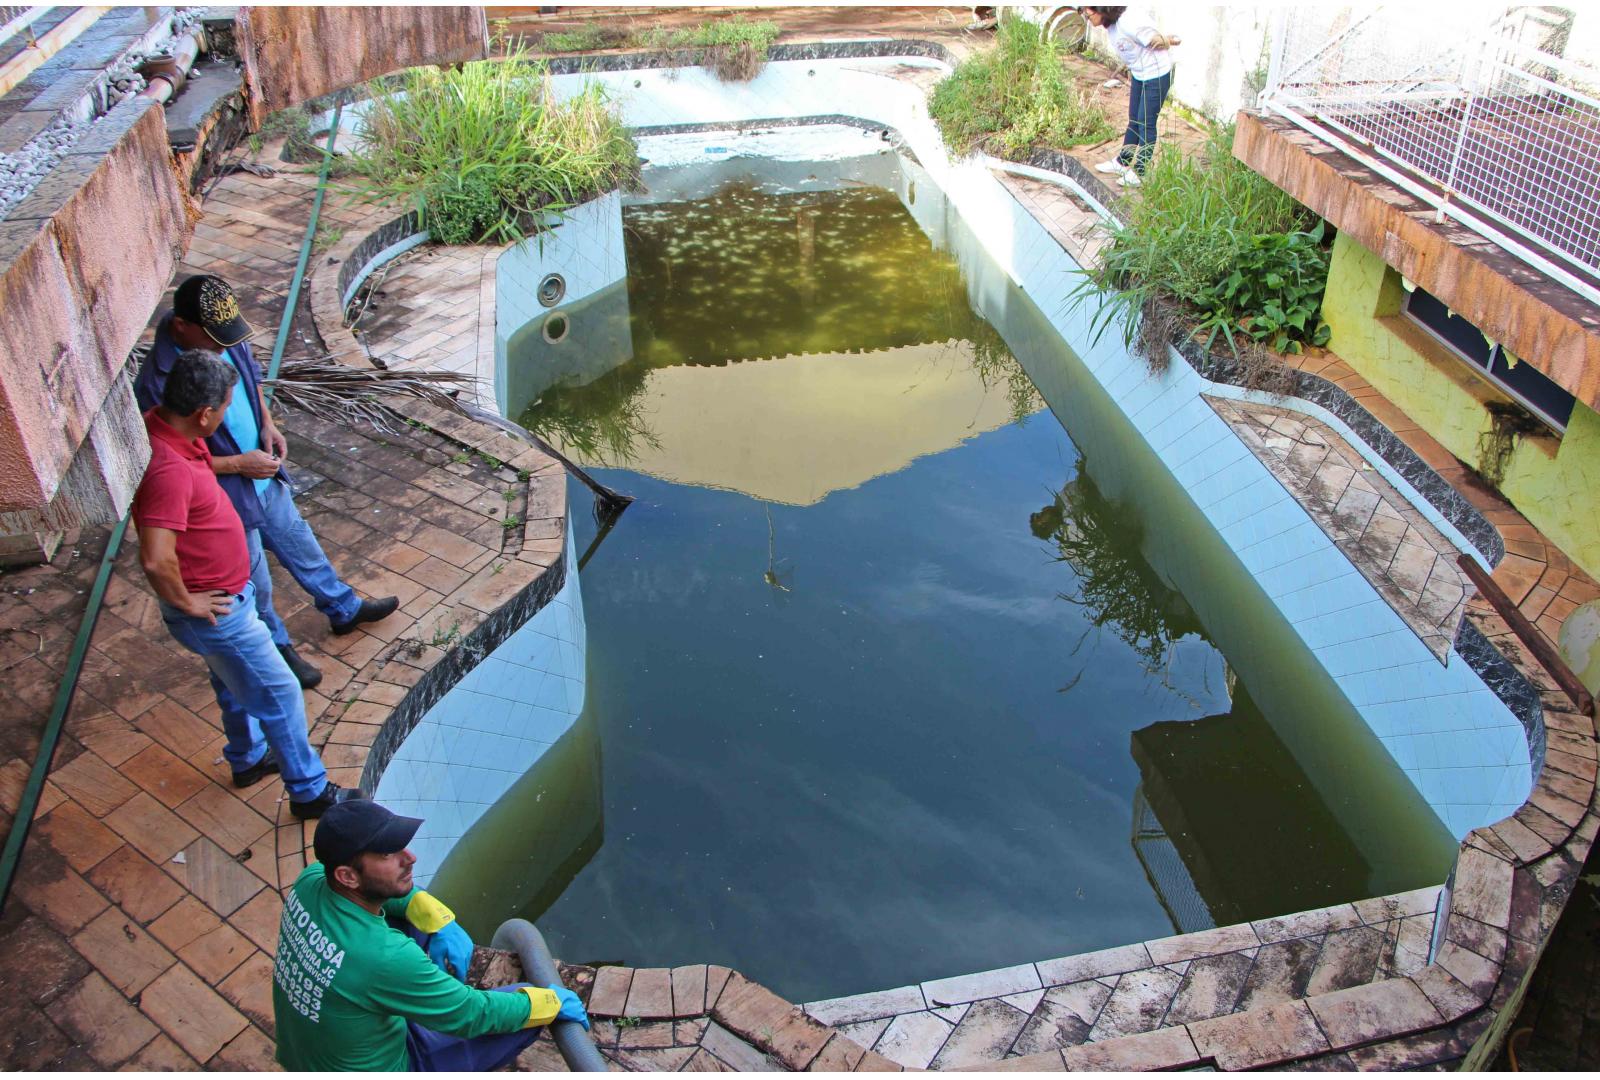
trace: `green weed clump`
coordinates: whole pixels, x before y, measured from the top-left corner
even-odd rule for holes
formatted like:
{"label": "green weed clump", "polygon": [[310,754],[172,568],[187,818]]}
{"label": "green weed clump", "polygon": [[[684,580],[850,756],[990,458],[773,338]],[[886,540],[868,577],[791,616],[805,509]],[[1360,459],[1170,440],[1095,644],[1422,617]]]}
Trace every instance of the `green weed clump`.
{"label": "green weed clump", "polygon": [[619,44],[621,40],[618,35],[608,32],[597,25],[589,24],[570,31],[554,31],[543,34],[540,40],[540,48],[546,52],[583,52],[612,47]]}
{"label": "green weed clump", "polygon": [[1327,342],[1329,332],[1319,315],[1328,269],[1323,222],[1303,206],[1231,155],[1232,127],[1216,128],[1202,151],[1189,156],[1165,146],[1157,151],[1137,196],[1124,202],[1125,226],[1115,229],[1099,266],[1075,291],[1075,299],[1097,302],[1097,332],[1119,321],[1129,345],[1138,341],[1147,357],[1166,352],[1162,334],[1139,335],[1141,323],[1156,325],[1173,318],[1200,324],[1210,347],[1220,335],[1238,354],[1240,341],[1286,353]]}
{"label": "green weed clump", "polygon": [[1088,94],[1074,88],[1062,66],[1060,46],[1039,27],[1022,18],[1006,18],[999,24],[995,48],[962,61],[951,75],[937,84],[929,108],[947,144],[959,155],[981,150],[1002,157],[1021,161],[1035,147],[1060,148],[1106,140],[1116,131]]}
{"label": "green weed clump", "polygon": [[758,75],[766,61],[768,50],[779,33],[778,24],[765,20],[755,21],[734,17],[673,30],[655,28],[635,34],[634,43],[641,48],[664,49],[682,54],[685,62],[708,67],[724,82],[748,81]]}
{"label": "green weed clump", "polygon": [[351,159],[359,179],[349,186],[362,198],[413,206],[435,241],[446,244],[515,242],[585,199],[630,181],[639,167],[634,144],[598,85],[562,103],[554,98],[545,65],[518,48],[503,61],[469,63],[453,69],[417,68],[374,88],[372,106],[364,121],[365,148]]}

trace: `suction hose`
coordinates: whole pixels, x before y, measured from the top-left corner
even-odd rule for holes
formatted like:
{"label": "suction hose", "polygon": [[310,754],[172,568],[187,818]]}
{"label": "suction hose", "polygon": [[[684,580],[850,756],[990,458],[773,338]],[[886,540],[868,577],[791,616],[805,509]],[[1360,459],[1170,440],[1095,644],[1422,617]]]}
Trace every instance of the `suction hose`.
{"label": "suction hose", "polygon": [[[492,939],[492,947],[516,952],[527,980],[540,986],[551,987],[561,985],[559,973],[542,935],[532,923],[522,919],[510,919],[501,924]],[[557,1020],[551,1024],[549,1030],[568,1067],[575,1072],[608,1072],[605,1060],[581,1025],[573,1021]]]}

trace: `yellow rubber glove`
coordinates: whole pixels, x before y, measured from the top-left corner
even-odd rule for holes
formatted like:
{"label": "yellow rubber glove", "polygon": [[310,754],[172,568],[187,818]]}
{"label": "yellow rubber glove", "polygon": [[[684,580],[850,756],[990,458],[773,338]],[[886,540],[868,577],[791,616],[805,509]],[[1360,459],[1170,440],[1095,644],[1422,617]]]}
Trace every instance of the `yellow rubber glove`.
{"label": "yellow rubber glove", "polygon": [[559,998],[553,990],[533,986],[526,986],[518,988],[528,997],[530,1004],[529,1017],[522,1027],[527,1028],[549,1025],[559,1014],[561,1006]]}
{"label": "yellow rubber glove", "polygon": [[444,926],[454,921],[456,917],[450,909],[429,893],[418,890],[407,904],[405,915],[412,926],[425,933],[436,933]]}

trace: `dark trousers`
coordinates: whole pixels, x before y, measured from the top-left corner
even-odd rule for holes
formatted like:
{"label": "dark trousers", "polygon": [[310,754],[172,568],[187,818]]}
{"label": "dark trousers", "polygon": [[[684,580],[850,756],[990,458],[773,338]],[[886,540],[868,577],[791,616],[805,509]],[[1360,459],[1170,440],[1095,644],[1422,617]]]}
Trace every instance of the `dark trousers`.
{"label": "dark trousers", "polygon": [[1171,85],[1171,72],[1150,80],[1132,79],[1130,83],[1129,121],[1124,137],[1123,149],[1119,153],[1118,159],[1122,164],[1130,166],[1140,174],[1144,173],[1152,156],[1157,139],[1157,120]]}
{"label": "dark trousers", "polygon": [[[542,1028],[536,1027],[508,1033],[483,1035],[471,1039],[439,1033],[408,1020],[406,1042],[411,1071],[430,1072],[472,1072],[495,1071],[509,1064],[536,1039]],[[391,921],[391,925],[404,931],[425,950],[429,936],[406,923]],[[492,992],[519,992],[519,987],[526,984],[492,988]]]}
{"label": "dark trousers", "polygon": [[[519,1054],[537,1038],[542,1028],[535,1027],[508,1033],[483,1035],[469,1039],[439,1033],[408,1021],[406,1043],[412,1071],[431,1072],[474,1072],[495,1071],[513,1062]],[[517,986],[493,988],[499,992],[519,992]]]}

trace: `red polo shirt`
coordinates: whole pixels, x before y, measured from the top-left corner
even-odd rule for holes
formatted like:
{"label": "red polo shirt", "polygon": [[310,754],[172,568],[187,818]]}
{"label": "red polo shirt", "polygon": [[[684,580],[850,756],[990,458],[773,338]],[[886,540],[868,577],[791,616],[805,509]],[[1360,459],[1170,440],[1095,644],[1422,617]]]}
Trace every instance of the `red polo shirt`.
{"label": "red polo shirt", "polygon": [[132,511],[136,526],[170,529],[177,533],[176,550],[184,586],[192,592],[222,590],[234,595],[241,592],[251,575],[243,523],[212,472],[212,457],[203,440],[186,438],[151,410],[143,414],[153,454],[136,494]]}

